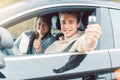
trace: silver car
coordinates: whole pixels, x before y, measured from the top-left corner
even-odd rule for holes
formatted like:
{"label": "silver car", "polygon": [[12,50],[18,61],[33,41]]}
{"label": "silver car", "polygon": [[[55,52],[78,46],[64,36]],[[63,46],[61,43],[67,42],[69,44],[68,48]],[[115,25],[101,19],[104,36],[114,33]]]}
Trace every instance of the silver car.
{"label": "silver car", "polygon": [[[109,2],[105,1],[75,0],[29,0],[21,2],[20,2],[7,7],[0,10],[0,63],[0,79],[11,80],[35,79],[40,80],[119,80],[120,78],[120,46],[120,36],[119,38],[120,32],[120,4],[118,3]],[[102,28],[102,34],[95,50],[91,52],[89,52],[79,55],[79,52],[72,52],[74,53],[66,52],[62,52],[61,54],[55,53],[57,54],[40,55],[42,54],[34,55],[36,54],[20,56],[22,55],[16,55],[18,51],[14,51],[14,47],[13,43],[23,31],[29,30],[27,29],[33,30],[32,26],[33,27],[36,17],[39,16],[47,14],[52,14],[53,20],[52,32],[54,36],[60,35],[57,33],[60,33],[60,29],[56,28],[57,27],[61,25],[56,25],[56,17],[58,17],[59,10],[60,11],[68,11],[72,10],[77,10],[81,12],[81,27],[79,31],[83,33],[90,21],[89,18],[90,16],[94,16],[95,20],[93,19],[96,23],[100,24]],[[24,24],[28,24],[29,27],[25,27],[27,26]],[[17,32],[16,34],[12,33],[16,31]],[[22,31],[22,32],[18,32],[18,31]]]}

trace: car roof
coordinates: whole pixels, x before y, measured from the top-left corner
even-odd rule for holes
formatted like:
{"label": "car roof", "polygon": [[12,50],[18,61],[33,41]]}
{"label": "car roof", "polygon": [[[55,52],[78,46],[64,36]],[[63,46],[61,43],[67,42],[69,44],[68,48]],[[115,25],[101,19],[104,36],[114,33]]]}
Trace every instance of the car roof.
{"label": "car roof", "polygon": [[79,5],[82,4],[80,5],[89,6],[104,7],[113,8],[120,9],[120,4],[115,2],[105,1],[90,0],[73,0],[75,1],[71,0],[51,0],[53,1],[49,0],[26,0],[28,1],[18,2],[10,6],[6,7],[5,8],[0,10],[0,14],[2,12],[6,12],[7,10],[7,13],[9,9],[10,10],[14,10],[14,9],[17,11],[10,11],[9,12],[15,13],[16,12],[16,14],[18,10],[19,11],[24,11],[32,8],[41,7],[39,6],[53,5],[58,4],[56,6],[61,4],[65,4],[63,5],[67,4],[65,5],[72,3],[70,4],[75,4],[79,3]]}
{"label": "car roof", "polygon": [[28,1],[19,2],[12,5],[4,8],[0,10],[0,17],[1,15],[0,20],[0,25],[3,26],[1,25],[5,23],[5,19],[6,20],[11,17],[16,15],[17,14],[22,14],[23,12],[26,13],[36,9],[37,10],[39,8],[44,9],[48,7],[64,6],[73,5],[77,5],[88,6],[103,7],[111,8],[120,9],[120,7],[118,3],[105,1],[99,1],[93,0],[95,1],[89,0],[73,0],[75,1],[71,0],[51,0],[53,1],[49,0],[26,0]]}

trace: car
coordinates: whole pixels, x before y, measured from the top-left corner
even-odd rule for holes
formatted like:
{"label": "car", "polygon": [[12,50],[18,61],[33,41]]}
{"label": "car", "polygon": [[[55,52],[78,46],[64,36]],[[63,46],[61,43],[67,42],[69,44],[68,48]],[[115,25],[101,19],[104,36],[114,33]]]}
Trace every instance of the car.
{"label": "car", "polygon": [[[20,2],[7,7],[0,10],[0,63],[0,79],[11,80],[19,80],[23,79],[38,80],[119,80],[120,78],[120,61],[119,63],[120,57],[120,36],[119,38],[120,30],[120,4],[118,3],[105,1],[77,0],[52,0],[54,1],[48,0],[28,0],[26,1]],[[58,20],[58,15],[59,11],[69,11],[73,10],[76,10],[81,12],[81,24],[79,32],[83,33],[90,21],[89,18],[91,16],[95,18],[95,22],[101,25],[102,30],[102,34],[94,51],[83,53],[85,54],[81,54],[78,52],[63,52],[54,54],[36,55],[27,55],[23,56],[19,55],[16,55],[16,52],[10,52],[14,50],[13,44],[14,42],[18,37],[21,33],[22,32],[19,32],[19,34],[13,32],[18,32],[19,29],[23,29],[19,31],[27,31],[26,30],[26,26],[24,22],[29,21],[31,21],[31,23],[27,22],[28,26],[27,29],[33,30],[32,28],[34,24],[36,17],[39,16],[47,14],[51,14],[53,18],[53,24],[52,28],[54,37],[55,36],[59,34],[57,33],[61,33],[59,28],[55,26],[61,26],[56,23],[56,20]],[[22,25],[23,23],[25,26]]]}

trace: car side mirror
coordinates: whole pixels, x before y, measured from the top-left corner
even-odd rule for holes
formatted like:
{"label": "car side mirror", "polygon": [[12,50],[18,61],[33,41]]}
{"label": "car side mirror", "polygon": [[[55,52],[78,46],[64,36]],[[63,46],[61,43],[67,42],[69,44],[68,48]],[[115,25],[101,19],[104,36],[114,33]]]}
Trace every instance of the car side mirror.
{"label": "car side mirror", "polygon": [[12,48],[13,46],[13,39],[11,35],[5,28],[1,27],[0,28],[0,69],[4,68],[5,67],[4,56],[2,50],[3,49]]}
{"label": "car side mirror", "polygon": [[11,35],[5,28],[1,27],[0,28],[0,49],[7,48],[12,48],[13,46],[13,39]]}

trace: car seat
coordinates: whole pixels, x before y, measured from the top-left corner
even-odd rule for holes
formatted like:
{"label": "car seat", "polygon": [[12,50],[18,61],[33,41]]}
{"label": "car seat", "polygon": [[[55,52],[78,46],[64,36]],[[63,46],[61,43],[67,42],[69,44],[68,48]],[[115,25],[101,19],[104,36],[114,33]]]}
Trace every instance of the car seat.
{"label": "car seat", "polygon": [[1,27],[0,28],[0,54],[5,55],[3,56],[12,55],[14,54],[11,52],[11,48],[13,47],[13,39],[10,33],[5,29]]}
{"label": "car seat", "polygon": [[30,38],[29,40],[31,34],[35,31],[29,30],[24,32],[15,40],[14,45],[12,49],[12,50],[15,56],[16,55],[20,55],[22,51],[23,52],[26,52],[27,50],[27,49],[29,42]]}

